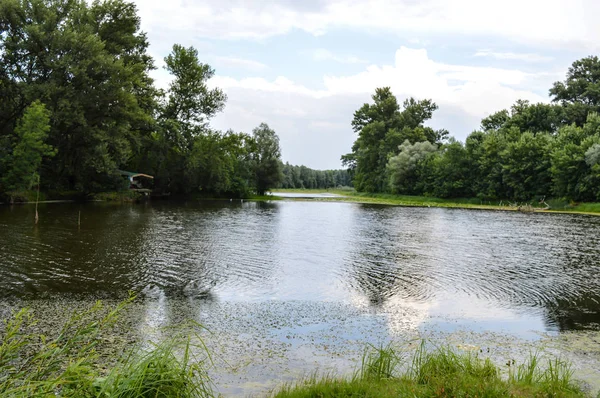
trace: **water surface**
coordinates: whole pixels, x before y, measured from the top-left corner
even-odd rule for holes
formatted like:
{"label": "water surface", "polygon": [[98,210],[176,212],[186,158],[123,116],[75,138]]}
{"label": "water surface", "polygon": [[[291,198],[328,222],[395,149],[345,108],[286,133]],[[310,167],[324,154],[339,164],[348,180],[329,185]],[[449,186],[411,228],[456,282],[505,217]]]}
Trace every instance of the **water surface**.
{"label": "water surface", "polygon": [[[220,332],[213,345],[225,357],[247,365],[234,373],[221,376],[227,394],[243,394],[264,389],[264,382],[295,377],[315,366],[349,368],[365,343],[407,340],[435,334],[454,337],[458,343],[488,344],[473,337],[477,333],[489,336],[508,336],[505,346],[514,338],[531,345],[550,336],[597,332],[600,328],[600,217],[432,208],[408,208],[347,203],[287,201],[249,202],[227,202],[178,203],[158,202],[136,205],[86,204],[49,204],[40,206],[40,225],[33,226],[34,206],[0,206],[0,313],[25,302],[38,305],[42,314],[99,298],[120,299],[130,290],[141,292],[146,298],[140,305],[136,329],[154,328],[193,318]],[[265,357],[264,346],[273,351]]]}

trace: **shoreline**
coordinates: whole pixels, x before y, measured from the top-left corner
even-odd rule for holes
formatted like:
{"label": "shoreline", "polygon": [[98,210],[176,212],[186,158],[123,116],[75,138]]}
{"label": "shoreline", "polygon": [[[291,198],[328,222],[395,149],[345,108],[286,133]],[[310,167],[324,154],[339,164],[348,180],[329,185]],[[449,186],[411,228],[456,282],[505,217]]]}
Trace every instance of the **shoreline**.
{"label": "shoreline", "polygon": [[[595,397],[600,388],[600,381],[594,371],[599,359],[595,340],[598,335],[596,331],[573,331],[554,336],[550,333],[539,331],[539,337],[534,339],[503,331],[478,331],[466,329],[446,330],[432,324],[413,329],[408,327],[381,338],[373,334],[372,326],[377,319],[368,308],[339,303],[325,303],[318,306],[321,311],[307,313],[294,311],[292,319],[282,318],[292,309],[298,309],[299,303],[280,303],[272,301],[253,304],[196,300],[211,316],[204,318],[190,317],[189,308],[180,305],[188,301],[183,298],[168,300],[165,308],[156,298],[135,299],[124,308],[121,315],[102,340],[111,344],[100,344],[100,366],[112,366],[120,360],[119,352],[129,344],[146,346],[167,341],[174,331],[185,331],[196,322],[202,326],[197,335],[214,356],[215,362],[206,369],[220,396],[273,396],[269,392],[279,391],[283,387],[303,384],[306,375],[335,375],[338,381],[348,380],[360,366],[366,348],[389,347],[397,348],[398,358],[414,351],[425,340],[429,348],[446,347],[464,355],[481,355],[481,360],[489,359],[503,379],[509,375],[510,367],[503,366],[507,361],[526,362],[530,353],[537,353],[543,368],[551,360],[558,358],[572,366],[573,377],[586,392],[584,396]],[[3,318],[9,318],[10,309],[29,307],[38,322],[36,330],[49,336],[74,313],[86,313],[94,304],[94,300],[71,301],[56,299],[10,301],[0,300],[0,309],[4,309]],[[343,332],[332,338],[328,328],[290,331],[305,324],[318,325],[340,309],[353,316],[354,322],[333,318],[330,326]],[[121,301],[116,299],[101,300],[106,309],[115,308]],[[352,334],[357,326],[361,333],[372,337],[358,339]],[[161,317],[162,307],[169,310],[169,321]],[[255,328],[250,325],[257,322],[266,328]],[[250,318],[241,309],[250,309]],[[277,325],[270,324],[274,314]],[[49,317],[50,312],[59,315]]]}
{"label": "shoreline", "polygon": [[[590,205],[597,205],[599,209],[598,211],[577,210],[577,207],[570,210],[549,209],[537,208],[533,207],[532,210],[521,210],[517,207],[500,205],[488,204],[462,203],[461,202],[431,197],[410,196],[406,195],[376,194],[366,194],[333,189],[331,190],[301,190],[295,189],[285,190],[271,190],[274,200],[309,201],[336,202],[340,202],[383,205],[404,207],[437,208],[451,208],[471,210],[480,210],[511,211],[525,213],[560,214],[576,214],[596,216],[600,216],[600,209],[600,203],[582,203],[581,206]],[[278,193],[306,193],[307,195],[323,193],[339,195],[335,197],[321,197],[317,196],[295,197],[285,197],[277,196]]]}
{"label": "shoreline", "polygon": [[[443,199],[431,197],[374,193],[361,193],[335,189],[328,190],[310,189],[277,189],[272,191],[268,195],[232,199],[238,201],[258,202],[267,201],[306,201],[355,203],[405,207],[434,208],[449,208],[471,210],[511,211],[525,213],[558,214],[574,214],[596,216],[600,216],[600,203],[594,202],[578,204],[571,209],[552,209],[538,208],[529,206],[525,211],[519,207],[502,205],[506,201],[500,201],[500,204],[486,204],[468,203],[477,199]],[[38,201],[37,204],[76,203],[138,203],[138,201],[127,200],[93,199],[88,200],[62,199]],[[188,196],[173,198],[169,200],[182,201],[192,200],[205,201],[231,201],[232,198],[217,198]],[[31,205],[37,203],[34,201],[20,201],[15,203],[5,202],[0,202],[0,206],[5,205]],[[579,206],[584,207],[591,206],[599,210],[577,210]],[[306,196],[281,196],[277,194],[306,194]],[[316,196],[320,194],[332,194],[336,196]]]}

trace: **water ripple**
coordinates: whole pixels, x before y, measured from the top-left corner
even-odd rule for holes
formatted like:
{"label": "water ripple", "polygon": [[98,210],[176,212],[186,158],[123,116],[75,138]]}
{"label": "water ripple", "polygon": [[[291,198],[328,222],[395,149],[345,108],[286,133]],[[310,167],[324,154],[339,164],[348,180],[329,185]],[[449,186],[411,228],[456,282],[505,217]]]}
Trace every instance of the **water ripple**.
{"label": "water ripple", "polygon": [[[334,203],[294,202],[270,203],[208,203],[163,203],[135,206],[76,205],[72,204],[45,205],[40,208],[41,225],[32,226],[33,207],[0,207],[0,294],[4,296],[49,296],[65,293],[115,295],[131,290],[141,291],[148,295],[203,295],[207,292],[223,301],[278,300],[351,301],[361,296],[377,307],[394,300],[433,304],[457,302],[465,297],[490,304],[497,308],[546,310],[549,323],[564,325],[600,322],[600,218],[577,215],[526,214],[448,209],[421,209]],[[82,210],[82,228],[77,228],[77,213]]]}

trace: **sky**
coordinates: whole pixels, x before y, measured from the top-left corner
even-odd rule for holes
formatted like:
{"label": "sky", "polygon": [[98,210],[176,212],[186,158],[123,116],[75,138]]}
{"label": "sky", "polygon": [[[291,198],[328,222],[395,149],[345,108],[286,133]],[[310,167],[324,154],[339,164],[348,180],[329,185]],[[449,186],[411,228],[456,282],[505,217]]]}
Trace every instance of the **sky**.
{"label": "sky", "polygon": [[228,97],[225,110],[210,121],[213,128],[248,133],[264,121],[280,136],[283,161],[318,169],[341,169],[340,156],[349,152],[356,137],[350,126],[354,111],[368,101],[377,87],[389,86],[400,102],[409,97],[433,100],[439,107],[428,125],[449,130],[451,135],[462,141],[479,126],[482,118],[502,109],[508,109],[518,98],[536,102],[550,102],[548,92],[553,82],[563,80],[572,61],[600,53],[600,0],[286,0],[135,0],[142,20],[142,30],[148,34],[151,55],[155,58],[157,69],[153,74],[158,86],[167,88],[170,79],[162,61],[175,43],[197,48],[201,62],[211,65],[217,71],[208,85],[223,89]]}

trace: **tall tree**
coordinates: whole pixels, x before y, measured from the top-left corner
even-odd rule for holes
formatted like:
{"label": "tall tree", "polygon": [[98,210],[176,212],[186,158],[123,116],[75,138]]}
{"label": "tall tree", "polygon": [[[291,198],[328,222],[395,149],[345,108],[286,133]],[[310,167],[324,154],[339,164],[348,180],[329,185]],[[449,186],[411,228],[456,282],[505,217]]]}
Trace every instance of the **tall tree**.
{"label": "tall tree", "polygon": [[600,116],[595,113],[591,113],[583,127],[572,125],[562,127],[558,133],[551,152],[551,170],[553,181],[553,192],[555,196],[565,198],[588,201],[600,199],[598,195],[600,183],[599,176],[592,170],[591,159],[589,151],[600,143]]}
{"label": "tall tree", "polygon": [[379,192],[388,190],[389,185],[386,175],[386,168],[389,158],[397,153],[398,147],[407,140],[411,143],[427,141],[433,144],[437,144],[444,140],[449,133],[445,130],[436,131],[429,127],[424,126],[424,122],[431,118],[438,106],[430,100],[424,100],[418,101],[412,98],[405,100],[401,111],[397,100],[389,87],[375,89],[375,93],[372,97],[374,104],[365,104],[355,112],[352,126],[354,131],[358,136],[352,148],[352,153],[342,156],[342,163],[351,169],[354,175],[354,185],[358,191]]}
{"label": "tall tree", "polygon": [[[133,167],[155,175],[155,188],[159,191],[174,193],[187,193],[203,186],[202,192],[206,193],[209,186],[214,187],[223,185],[206,182],[209,175],[218,176],[207,169],[199,168],[202,163],[200,159],[213,154],[201,154],[199,149],[207,146],[215,151],[222,147],[218,142],[221,138],[220,134],[207,127],[210,119],[225,107],[226,95],[219,89],[208,89],[207,82],[214,74],[214,70],[207,64],[200,62],[197,50],[192,47],[187,48],[175,43],[171,52],[165,59],[165,69],[171,74],[173,79],[166,93],[161,97],[157,112],[156,130],[142,141],[143,150],[130,161]],[[207,171],[205,176],[199,175],[203,170]]]}
{"label": "tall tree", "polygon": [[8,0],[0,3],[0,75],[2,98],[0,117],[0,134],[10,134],[27,105],[37,99],[46,104],[52,115],[48,141],[58,151],[56,156],[44,164],[50,178],[44,179],[55,188],[91,191],[101,188],[99,182],[125,164],[137,149],[140,134],[151,132],[153,89],[148,73],[153,67],[151,58],[146,53],[148,45],[145,35],[139,31],[140,21],[134,5],[118,0],[89,3],[82,0]]}
{"label": "tall tree", "polygon": [[193,144],[193,138],[207,129],[209,120],[224,108],[226,100],[226,96],[219,88],[209,89],[206,82],[214,76],[215,71],[207,64],[200,62],[197,50],[192,47],[186,48],[175,43],[171,53],[165,58],[166,68],[173,76],[173,80],[169,87],[167,99],[162,112],[162,119],[166,121],[171,140],[181,147],[190,149]]}
{"label": "tall tree", "polygon": [[549,134],[545,133],[534,134],[528,131],[521,135],[519,139],[508,143],[503,153],[501,154],[503,167],[503,181],[510,190],[510,197],[522,201],[530,200],[536,197],[551,195],[551,163],[550,152],[554,137]]}
{"label": "tall tree", "polygon": [[555,82],[553,86],[550,90],[550,94],[553,98],[552,101],[559,103],[564,107],[566,119],[567,123],[574,123],[579,126],[583,126],[587,120],[587,115],[591,112],[600,112],[600,59],[596,56],[591,56],[575,61],[569,69],[566,78],[565,82]]}
{"label": "tall tree", "polygon": [[283,174],[281,168],[281,152],[279,142],[279,138],[273,129],[272,129],[265,123],[261,123],[257,128],[253,129],[253,136],[256,147],[253,157],[253,165],[255,174],[256,188],[257,195],[263,195],[271,188],[279,186],[283,178]]}
{"label": "tall tree", "polygon": [[443,198],[454,197],[469,197],[473,195],[474,170],[473,163],[465,147],[462,143],[450,137],[449,142],[441,147],[434,156],[429,157],[428,162],[424,163],[423,178],[428,185],[424,185],[424,193]]}

